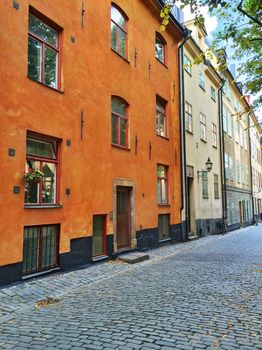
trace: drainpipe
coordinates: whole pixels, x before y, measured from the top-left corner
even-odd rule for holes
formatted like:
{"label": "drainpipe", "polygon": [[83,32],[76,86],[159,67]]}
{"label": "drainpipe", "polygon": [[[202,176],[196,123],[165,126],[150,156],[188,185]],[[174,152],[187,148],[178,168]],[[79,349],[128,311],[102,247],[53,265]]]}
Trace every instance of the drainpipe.
{"label": "drainpipe", "polygon": [[252,224],[255,224],[256,222],[256,220],[254,212],[254,200],[253,183],[253,176],[252,165],[251,148],[250,128],[250,118],[251,113],[249,112],[247,117],[248,121],[248,142],[249,148],[250,166],[250,174],[251,192],[252,208],[252,212],[253,220]]}
{"label": "drainpipe", "polygon": [[222,83],[218,90],[218,107],[219,119],[220,141],[220,166],[221,174],[222,196],[222,218],[223,222],[222,233],[226,233],[227,208],[227,204],[226,183],[225,169],[224,162],[225,154],[224,139],[224,135],[223,114],[223,88],[226,81],[222,78]]}
{"label": "drainpipe", "polygon": [[178,50],[179,77],[179,111],[180,119],[179,117],[180,137],[180,168],[181,190],[181,204],[180,208],[181,214],[181,225],[182,223],[182,211],[185,207],[186,213],[185,212],[186,228],[185,234],[182,226],[183,239],[184,241],[188,239],[188,232],[189,230],[188,225],[188,221],[189,217],[188,208],[187,197],[186,197],[184,201],[184,195],[187,196],[187,192],[188,190],[186,172],[186,150],[185,127],[185,101],[184,94],[185,96],[184,85],[184,80],[183,57],[183,46],[191,36],[191,31],[185,28],[185,37],[181,44],[179,45]]}

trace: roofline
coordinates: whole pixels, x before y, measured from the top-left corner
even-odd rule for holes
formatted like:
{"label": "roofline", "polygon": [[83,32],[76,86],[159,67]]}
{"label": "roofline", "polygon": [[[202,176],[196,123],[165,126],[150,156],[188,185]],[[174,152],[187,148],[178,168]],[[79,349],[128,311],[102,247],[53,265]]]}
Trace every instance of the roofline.
{"label": "roofline", "polygon": [[[223,80],[220,75],[215,68],[211,63],[209,60],[204,60],[203,63],[208,66],[211,67],[215,74],[218,78],[219,81],[220,79],[221,84]],[[200,52],[204,52],[199,46],[193,38],[192,35],[189,39],[189,40],[193,40],[192,41],[195,46]],[[206,63],[209,62],[209,64]]]}

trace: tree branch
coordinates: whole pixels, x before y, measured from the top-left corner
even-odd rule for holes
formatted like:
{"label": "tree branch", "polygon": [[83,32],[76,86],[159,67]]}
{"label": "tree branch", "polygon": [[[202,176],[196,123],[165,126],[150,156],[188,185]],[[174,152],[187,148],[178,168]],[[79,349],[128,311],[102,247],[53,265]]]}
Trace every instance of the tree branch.
{"label": "tree branch", "polygon": [[237,7],[238,10],[243,14],[259,25],[262,26],[262,23],[257,19],[249,14],[244,10],[243,11],[242,6],[243,0],[241,0],[240,4]]}

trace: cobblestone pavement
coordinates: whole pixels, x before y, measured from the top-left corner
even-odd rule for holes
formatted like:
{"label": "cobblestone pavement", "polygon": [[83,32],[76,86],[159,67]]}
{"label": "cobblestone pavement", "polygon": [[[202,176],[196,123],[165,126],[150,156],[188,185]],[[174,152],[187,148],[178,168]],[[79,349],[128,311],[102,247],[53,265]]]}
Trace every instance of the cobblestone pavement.
{"label": "cobblestone pavement", "polygon": [[[160,349],[165,350],[216,349],[262,349],[262,223],[258,226],[245,228],[223,236],[211,236],[196,241],[169,246],[149,251],[150,260],[134,265],[130,265],[116,261],[95,265],[90,268],[50,276],[0,289],[0,349],[90,349],[105,350],[114,349],[125,350],[138,349],[147,350]],[[55,297],[54,303],[45,305],[38,300]]]}

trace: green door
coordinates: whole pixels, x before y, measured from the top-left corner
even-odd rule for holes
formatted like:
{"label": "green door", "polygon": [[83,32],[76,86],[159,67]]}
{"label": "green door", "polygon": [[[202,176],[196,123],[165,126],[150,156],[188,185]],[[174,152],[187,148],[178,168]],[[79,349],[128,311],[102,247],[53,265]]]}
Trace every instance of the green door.
{"label": "green door", "polygon": [[106,216],[104,215],[94,215],[93,218],[93,256],[103,255],[106,254],[105,240],[106,238],[105,233],[106,229],[105,231]]}

